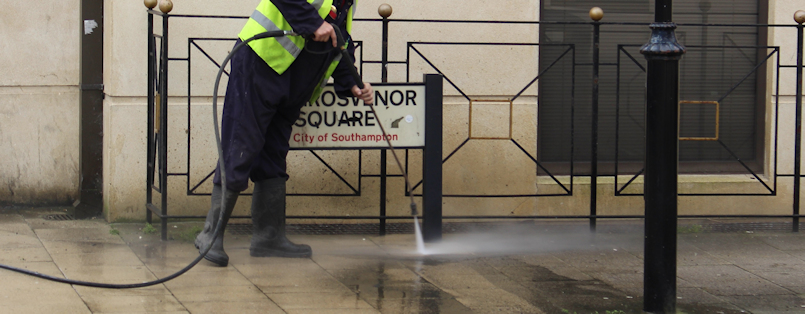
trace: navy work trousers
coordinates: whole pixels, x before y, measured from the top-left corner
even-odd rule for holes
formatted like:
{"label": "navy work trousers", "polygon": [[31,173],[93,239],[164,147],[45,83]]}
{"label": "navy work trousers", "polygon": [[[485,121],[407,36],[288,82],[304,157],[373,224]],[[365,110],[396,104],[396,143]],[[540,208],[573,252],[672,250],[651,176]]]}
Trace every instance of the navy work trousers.
{"label": "navy work trousers", "polygon": [[[302,106],[306,104],[316,84],[318,84],[333,54],[312,54],[304,50],[287,71],[280,75],[272,69],[247,45],[237,51],[231,60],[231,71],[225,97],[222,121],[222,144],[227,190],[242,191],[247,188],[248,180],[257,181],[281,177],[288,178],[286,171],[286,159],[289,149],[289,140],[293,125],[298,117]],[[214,184],[221,184],[220,167],[219,162],[214,179]]]}

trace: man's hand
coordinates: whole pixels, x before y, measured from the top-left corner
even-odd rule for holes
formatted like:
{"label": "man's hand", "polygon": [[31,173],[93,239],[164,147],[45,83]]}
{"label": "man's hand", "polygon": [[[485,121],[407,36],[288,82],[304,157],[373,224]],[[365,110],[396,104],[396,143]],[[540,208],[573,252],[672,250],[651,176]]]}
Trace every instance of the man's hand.
{"label": "man's hand", "polygon": [[364,101],[364,103],[371,105],[373,104],[374,93],[373,89],[369,83],[364,83],[365,87],[361,89],[356,85],[355,84],[352,88],[352,92],[354,96]]}
{"label": "man's hand", "polygon": [[337,47],[337,38],[334,29],[330,23],[324,21],[318,29],[314,32],[313,37],[314,41],[322,42],[326,42],[331,39],[333,47]]}

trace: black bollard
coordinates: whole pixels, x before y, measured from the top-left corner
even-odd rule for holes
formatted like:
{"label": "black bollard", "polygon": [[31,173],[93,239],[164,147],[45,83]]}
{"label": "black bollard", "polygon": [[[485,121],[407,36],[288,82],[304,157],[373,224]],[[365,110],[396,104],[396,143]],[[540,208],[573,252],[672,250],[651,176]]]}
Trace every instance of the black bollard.
{"label": "black bollard", "polygon": [[644,311],[654,313],[674,313],[676,306],[676,270],[677,224],[678,128],[678,94],[679,68],[678,61],[685,52],[685,48],[677,42],[674,31],[677,25],[672,22],[672,0],[655,0],[655,22],[650,25],[652,32],[648,43],[641,47],[641,53],[648,59],[647,76],[646,140],[646,154],[644,182],[645,219],[644,276]]}
{"label": "black bollard", "polygon": [[443,214],[442,209],[443,189],[442,171],[443,143],[443,76],[439,74],[425,74],[423,80],[426,86],[425,141],[425,147],[423,151],[423,163],[422,216],[423,220],[422,233],[424,241],[430,243],[437,242],[442,239],[442,224]]}

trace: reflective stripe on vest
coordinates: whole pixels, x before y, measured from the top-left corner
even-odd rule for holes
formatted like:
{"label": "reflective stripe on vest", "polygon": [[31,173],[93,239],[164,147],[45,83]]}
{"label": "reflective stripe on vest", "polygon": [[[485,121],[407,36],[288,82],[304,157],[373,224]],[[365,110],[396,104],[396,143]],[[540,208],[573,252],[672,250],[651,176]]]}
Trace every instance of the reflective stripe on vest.
{"label": "reflective stripe on vest", "polygon": [[[284,73],[293,62],[299,54],[304,46],[305,39],[300,36],[289,36],[285,37],[267,38],[250,42],[249,45],[267,64],[279,74]],[[269,0],[262,0],[241,31],[238,36],[241,40],[245,40],[255,35],[271,30],[283,30],[292,31],[292,27],[273,3]],[[330,12],[330,8],[332,4],[332,0],[307,0],[318,12],[322,19]]]}
{"label": "reflective stripe on vest", "polygon": [[[261,39],[252,41],[248,44],[266,63],[280,75],[284,73],[296,59],[304,47],[305,39],[300,36],[287,36]],[[262,0],[257,8],[252,14],[238,36],[242,41],[267,31],[282,30],[292,31],[291,26],[274,4],[269,0]],[[312,102],[319,96],[324,86],[341,60],[340,53],[330,64],[325,75],[315,89],[311,99]],[[322,20],[328,15],[332,6],[333,0],[307,0],[318,12]],[[347,13],[346,26],[347,33],[351,33],[354,10],[358,0],[355,0]]]}
{"label": "reflective stripe on vest", "polygon": [[[276,31],[281,29],[274,24],[274,23],[259,11],[255,10],[250,17],[268,31]],[[297,57],[301,53],[301,49],[287,36],[281,37],[274,37],[286,51],[287,50],[292,56]]]}

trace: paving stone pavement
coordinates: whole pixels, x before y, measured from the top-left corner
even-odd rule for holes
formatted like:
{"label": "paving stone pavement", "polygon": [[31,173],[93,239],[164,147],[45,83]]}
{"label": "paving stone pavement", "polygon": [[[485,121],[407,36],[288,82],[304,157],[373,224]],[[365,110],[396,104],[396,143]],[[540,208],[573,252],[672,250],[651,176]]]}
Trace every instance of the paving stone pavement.
{"label": "paving stone pavement", "polygon": [[[373,235],[290,235],[292,241],[312,245],[314,256],[306,259],[255,258],[248,255],[249,235],[227,233],[225,244],[231,265],[216,268],[204,260],[184,275],[163,284],[130,290],[113,290],[64,285],[0,269],[0,313],[602,313],[642,313],[643,250],[641,221],[627,222],[599,222],[597,233],[590,233],[584,222],[520,222],[445,234],[443,242],[427,245],[428,255],[416,253],[413,234]],[[150,232],[143,223],[109,224],[101,219],[56,221],[43,219],[46,215],[64,213],[62,208],[0,208],[0,263],[65,278],[112,283],[135,283],[161,278],[182,268],[199,254],[190,240],[202,222],[186,222],[169,224],[169,241],[160,241],[158,232]],[[713,233],[713,225],[735,221],[704,220],[679,222],[693,227],[679,228],[677,302],[680,313],[805,313],[805,235],[783,230],[737,230]]]}

